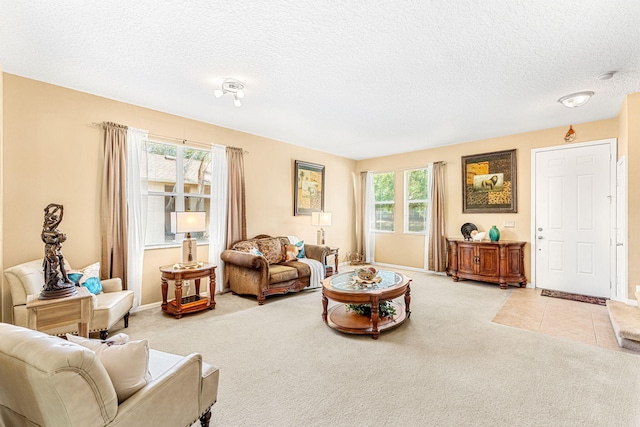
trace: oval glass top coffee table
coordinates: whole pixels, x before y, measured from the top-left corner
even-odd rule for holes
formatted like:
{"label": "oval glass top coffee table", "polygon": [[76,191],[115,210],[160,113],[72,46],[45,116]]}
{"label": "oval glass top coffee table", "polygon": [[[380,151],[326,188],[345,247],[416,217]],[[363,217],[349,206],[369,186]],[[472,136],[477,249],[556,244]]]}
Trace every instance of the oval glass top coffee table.
{"label": "oval glass top coffee table", "polygon": [[[322,285],[323,319],[328,326],[342,332],[354,334],[370,334],[373,339],[377,339],[381,332],[395,327],[404,322],[410,315],[410,287],[411,279],[402,274],[385,270],[379,270],[375,281],[370,282],[359,280],[354,272],[346,272],[324,279]],[[388,308],[396,313],[386,316],[381,316],[379,311],[380,303],[388,302]],[[359,313],[362,304],[369,305],[370,316]],[[404,307],[392,300],[404,295]],[[339,303],[328,309],[328,298]]]}

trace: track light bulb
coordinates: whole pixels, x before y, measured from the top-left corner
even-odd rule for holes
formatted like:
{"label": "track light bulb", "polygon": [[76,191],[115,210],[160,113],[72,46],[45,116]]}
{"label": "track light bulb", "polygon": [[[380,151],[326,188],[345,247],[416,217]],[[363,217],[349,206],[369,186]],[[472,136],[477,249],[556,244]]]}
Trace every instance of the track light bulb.
{"label": "track light bulb", "polygon": [[245,84],[235,79],[228,78],[223,81],[221,89],[214,90],[214,94],[216,98],[219,98],[226,94],[229,94],[233,96],[233,100],[234,106],[239,107],[242,105],[240,99],[244,98],[245,94],[243,90]]}

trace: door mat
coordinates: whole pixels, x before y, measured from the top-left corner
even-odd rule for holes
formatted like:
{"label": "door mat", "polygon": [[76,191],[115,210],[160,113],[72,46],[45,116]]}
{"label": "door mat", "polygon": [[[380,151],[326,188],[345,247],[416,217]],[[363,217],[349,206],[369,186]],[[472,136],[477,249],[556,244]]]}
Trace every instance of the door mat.
{"label": "door mat", "polygon": [[606,298],[582,295],[553,290],[542,289],[541,296],[545,296],[570,300],[588,303],[606,306]]}

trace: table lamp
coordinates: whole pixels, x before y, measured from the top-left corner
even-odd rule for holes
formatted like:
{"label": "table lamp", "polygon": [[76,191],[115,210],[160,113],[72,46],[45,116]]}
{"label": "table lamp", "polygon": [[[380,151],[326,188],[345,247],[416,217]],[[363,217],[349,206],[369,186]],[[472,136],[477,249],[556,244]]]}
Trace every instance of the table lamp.
{"label": "table lamp", "polygon": [[312,212],[311,222],[313,226],[318,226],[321,228],[317,232],[317,245],[325,245],[325,232],[322,226],[331,226],[332,216],[331,212]]}
{"label": "table lamp", "polygon": [[183,240],[182,255],[182,261],[181,266],[186,267],[197,265],[197,239],[191,237],[191,232],[199,232],[206,231],[206,212],[188,212],[171,212],[171,232],[175,234],[186,233],[185,239]]}

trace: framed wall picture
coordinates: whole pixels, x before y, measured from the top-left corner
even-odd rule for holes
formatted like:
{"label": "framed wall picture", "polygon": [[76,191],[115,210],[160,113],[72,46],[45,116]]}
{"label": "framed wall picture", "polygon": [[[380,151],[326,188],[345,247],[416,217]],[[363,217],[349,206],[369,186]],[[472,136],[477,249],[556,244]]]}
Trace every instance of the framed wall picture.
{"label": "framed wall picture", "polygon": [[312,212],[319,212],[324,210],[324,200],[325,166],[297,160],[295,162],[294,204],[294,215],[311,215]]}
{"label": "framed wall picture", "polygon": [[503,151],[462,156],[462,183],[463,213],[517,213],[517,192],[516,149]]}

